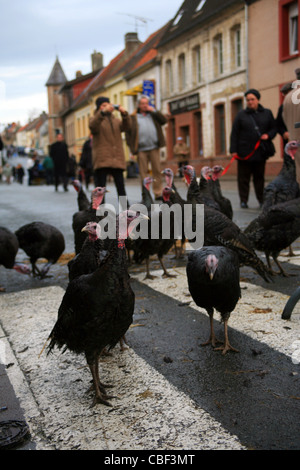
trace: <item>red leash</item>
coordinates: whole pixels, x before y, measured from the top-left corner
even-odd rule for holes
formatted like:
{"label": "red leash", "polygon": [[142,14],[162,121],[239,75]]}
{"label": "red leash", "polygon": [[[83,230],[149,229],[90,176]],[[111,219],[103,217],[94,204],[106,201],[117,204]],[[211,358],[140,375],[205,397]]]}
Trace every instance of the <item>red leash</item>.
{"label": "red leash", "polygon": [[261,141],[261,139],[259,139],[256,144],[252,152],[244,158],[241,158],[237,155],[233,156],[230,161],[228,165],[226,166],[221,175],[222,176],[227,172],[230,166],[233,162],[236,159],[240,160],[244,160],[244,161],[249,159],[255,152],[259,146]]}

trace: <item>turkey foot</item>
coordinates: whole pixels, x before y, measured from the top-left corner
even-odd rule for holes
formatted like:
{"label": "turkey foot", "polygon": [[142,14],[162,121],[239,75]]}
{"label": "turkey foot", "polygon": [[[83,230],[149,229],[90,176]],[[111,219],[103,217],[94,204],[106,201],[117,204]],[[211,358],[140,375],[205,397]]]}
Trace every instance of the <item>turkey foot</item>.
{"label": "turkey foot", "polygon": [[205,346],[210,344],[215,348],[217,343],[222,344],[223,344],[223,342],[219,340],[214,336],[216,335],[210,335],[209,339],[205,342],[200,344],[202,345],[200,346]]}
{"label": "turkey foot", "polygon": [[221,350],[222,351],[222,355],[224,355],[230,350],[235,352],[239,352],[239,350],[236,350],[238,349],[232,347],[229,342],[225,343],[224,345],[220,347],[214,348],[214,352],[215,351]]}
{"label": "turkey foot", "polygon": [[223,342],[217,339],[214,332],[213,318],[213,314],[212,313],[209,315],[210,323],[210,334],[209,339],[205,342],[201,344],[201,346],[205,346],[211,344],[212,344],[213,347],[216,347],[216,343],[223,344]]}
{"label": "turkey foot", "polygon": [[96,358],[96,360],[91,364],[89,364],[93,380],[93,387],[95,391],[94,401],[93,399],[92,407],[99,403],[108,406],[112,406],[107,400],[111,398],[115,398],[116,397],[106,395],[106,391],[104,385],[100,380],[99,377],[98,358]]}
{"label": "turkey foot", "polygon": [[169,273],[166,268],[161,257],[159,259],[161,265],[164,272],[163,271],[163,276],[161,277],[176,277],[178,276]]}
{"label": "turkey foot", "polygon": [[213,349],[216,351],[218,350],[222,350],[222,355],[224,355],[230,350],[235,352],[239,352],[239,351],[231,346],[229,340],[228,335],[227,320],[225,320],[224,323],[224,331],[225,339],[224,346]]}
{"label": "turkey foot", "polygon": [[128,345],[125,335],[120,339],[119,344],[120,342],[120,350],[123,351],[127,349],[125,345],[127,345],[128,347]]}

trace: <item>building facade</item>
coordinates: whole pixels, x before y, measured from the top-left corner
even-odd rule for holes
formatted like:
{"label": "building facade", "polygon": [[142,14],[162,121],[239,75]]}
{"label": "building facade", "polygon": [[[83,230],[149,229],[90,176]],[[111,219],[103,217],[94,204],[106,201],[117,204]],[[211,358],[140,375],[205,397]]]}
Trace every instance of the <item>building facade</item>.
{"label": "building facade", "polygon": [[167,139],[167,159],[176,166],[173,153],[173,147],[178,136],[182,136],[190,148],[190,161],[196,168],[202,165],[204,160],[217,158],[221,160],[228,156],[229,142],[232,123],[237,112],[243,105],[243,96],[247,86],[246,24],[245,19],[245,4],[241,1],[218,2],[212,0],[208,1],[184,1],[158,46],[158,51],[161,58],[162,110],[168,114]]}

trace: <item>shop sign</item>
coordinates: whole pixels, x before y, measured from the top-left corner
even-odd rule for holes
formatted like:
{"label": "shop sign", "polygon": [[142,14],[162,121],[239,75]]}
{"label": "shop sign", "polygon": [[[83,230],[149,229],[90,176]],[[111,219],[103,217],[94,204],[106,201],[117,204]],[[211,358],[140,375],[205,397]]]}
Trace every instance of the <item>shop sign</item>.
{"label": "shop sign", "polygon": [[199,108],[200,106],[199,94],[197,92],[196,94],[190,95],[181,99],[173,101],[169,103],[170,112],[172,115],[191,111]]}

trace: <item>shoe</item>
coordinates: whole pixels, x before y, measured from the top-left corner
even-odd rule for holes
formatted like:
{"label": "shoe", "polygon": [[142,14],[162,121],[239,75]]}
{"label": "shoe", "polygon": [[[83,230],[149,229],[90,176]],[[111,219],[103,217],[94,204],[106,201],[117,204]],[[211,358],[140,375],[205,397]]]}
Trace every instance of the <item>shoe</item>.
{"label": "shoe", "polygon": [[240,207],[244,209],[248,208],[248,206],[246,202],[241,202]]}

